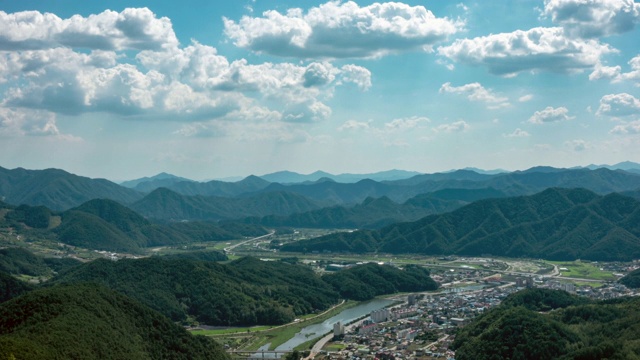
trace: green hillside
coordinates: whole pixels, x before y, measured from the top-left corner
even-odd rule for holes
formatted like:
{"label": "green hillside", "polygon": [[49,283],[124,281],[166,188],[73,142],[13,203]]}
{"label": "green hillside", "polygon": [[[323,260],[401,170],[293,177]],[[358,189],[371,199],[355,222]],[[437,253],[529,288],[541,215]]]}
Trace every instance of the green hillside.
{"label": "green hillside", "polygon": [[145,259],[116,261],[97,260],[73,269],[53,279],[52,283],[96,282],[132,297],[169,317],[175,321],[184,320],[191,316],[201,322],[212,325],[235,325],[280,324],[292,321],[297,315],[308,314],[320,309],[325,309],[337,302],[338,294],[307,267],[277,262],[264,262],[250,258],[244,258],[227,264],[181,259],[163,259],[159,256]]}
{"label": "green hillside", "polygon": [[366,231],[336,234],[284,245],[282,251],[336,251],[437,254],[456,254],[474,256],[490,254],[495,256],[544,258],[562,260],[585,259],[606,261],[617,260],[628,260],[640,257],[640,203],[634,199],[616,194],[601,196],[584,189],[562,189],[552,188],[531,196],[481,200],[446,214],[429,216],[415,222],[395,224],[376,232]]}
{"label": "green hillside", "polygon": [[81,285],[75,284],[33,291],[7,302],[0,304],[0,358],[7,359],[192,359],[228,359],[227,355],[215,341],[202,337],[193,336],[161,315],[118,293],[95,285]]}
{"label": "green hillside", "polygon": [[361,228],[374,229],[402,221],[414,221],[427,215],[449,211],[459,208],[467,203],[454,200],[443,200],[435,198],[417,197],[409,200],[403,204],[399,204],[386,197],[376,199],[369,197],[360,204],[351,207],[343,206],[334,206],[286,216],[278,216],[272,215],[259,218],[245,219],[246,222],[260,224],[266,226],[281,226],[315,228]]}
{"label": "green hillside", "polygon": [[0,198],[4,198],[5,202],[13,204],[41,205],[56,211],[69,209],[92,199],[101,198],[111,199],[123,203],[131,203],[141,198],[141,193],[121,186],[104,179],[92,179],[72,174],[59,169],[29,170],[18,168],[10,170],[0,167]]}
{"label": "green hillside", "polygon": [[93,249],[123,252],[138,252],[145,247],[179,244],[186,244],[194,242],[227,240],[249,236],[257,233],[261,235],[268,233],[263,228],[256,226],[244,225],[233,228],[229,225],[222,227],[214,223],[196,222],[160,224],[152,223],[130,209],[111,200],[95,199],[62,214],[62,223],[54,230],[61,242],[72,245]]}
{"label": "green hillside", "polygon": [[320,204],[297,194],[282,192],[276,192],[233,198],[197,195],[183,195],[165,188],[160,188],[152,192],[131,206],[137,212],[153,219],[172,220],[219,220],[238,219],[253,216],[280,215],[287,215],[319,208]]}
{"label": "green hillside", "polygon": [[635,289],[640,288],[640,269],[637,269],[629,273],[620,279],[619,282],[628,287],[629,288]]}
{"label": "green hillside", "polygon": [[[511,295],[499,306],[481,315],[457,333],[453,346],[456,351],[456,359],[490,360],[512,359],[637,359],[640,354],[640,345],[637,340],[637,335],[640,330],[640,298],[622,298],[609,301],[593,302],[567,294],[562,291],[531,289]],[[539,311],[556,310],[545,313]]]}
{"label": "green hillside", "polygon": [[3,272],[16,275],[43,276],[51,276],[56,272],[62,271],[71,268],[80,264],[78,260],[67,258],[47,258],[38,256],[27,250],[22,248],[9,248],[0,249],[0,272]]}
{"label": "green hillside", "polygon": [[19,296],[32,290],[34,288],[25,282],[15,278],[7,273],[0,270],[0,303],[7,301],[11,299]]}
{"label": "green hillside", "polygon": [[406,266],[404,271],[391,266],[370,263],[365,265],[358,266],[331,274],[324,275],[322,279],[333,286],[340,294],[344,298],[362,301],[371,299],[378,295],[390,294],[398,292],[415,292],[433,290],[438,289],[438,284],[431,278],[428,270],[424,268],[416,266]]}

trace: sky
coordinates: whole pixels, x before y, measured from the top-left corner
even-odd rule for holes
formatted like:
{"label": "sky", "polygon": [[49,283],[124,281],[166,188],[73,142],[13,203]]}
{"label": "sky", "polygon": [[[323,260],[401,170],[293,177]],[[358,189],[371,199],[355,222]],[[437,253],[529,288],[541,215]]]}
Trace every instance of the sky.
{"label": "sky", "polygon": [[276,0],[195,1],[160,1],[0,0],[0,166],[6,168],[59,168],[87,177],[126,180],[166,172],[197,180],[264,174],[282,170],[310,173],[319,169],[332,173],[370,173],[394,168],[428,173],[468,167],[515,170],[541,165],[567,167],[640,160],[640,3],[629,0],[493,0],[463,1],[430,0],[400,2]]}

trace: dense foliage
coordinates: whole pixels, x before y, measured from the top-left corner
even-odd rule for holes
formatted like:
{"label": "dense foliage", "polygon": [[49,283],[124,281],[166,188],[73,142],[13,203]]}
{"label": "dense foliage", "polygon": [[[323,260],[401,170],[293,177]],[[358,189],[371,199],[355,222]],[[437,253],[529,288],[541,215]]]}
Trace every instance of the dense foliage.
{"label": "dense foliage", "polygon": [[0,358],[5,359],[205,359],[228,359],[227,355],[215,341],[199,336],[193,336],[161,315],[118,293],[98,286],[73,284],[69,286],[60,286],[31,292],[0,305]]}
{"label": "dense foliage", "polygon": [[139,201],[131,205],[132,209],[150,218],[164,220],[223,220],[244,218],[252,216],[281,215],[287,215],[319,208],[320,204],[301,195],[285,192],[271,192],[239,197],[228,197],[180,194],[165,188],[160,188],[152,192]]}
{"label": "dense foliage", "polygon": [[0,303],[7,301],[11,299],[19,296],[31,290],[32,290],[32,286],[4,272],[0,272]]}
{"label": "dense foliage", "polygon": [[[637,341],[637,335],[640,330],[640,298],[626,298],[609,301],[593,302],[580,298],[569,296],[559,291],[546,291],[534,289],[511,295],[501,305],[478,317],[470,324],[460,330],[453,345],[456,350],[456,359],[496,359],[634,359],[640,357],[640,345]],[[547,313],[539,313],[537,309],[551,309],[550,303],[558,306],[555,310]]]}
{"label": "dense foliage", "polygon": [[51,211],[47,208],[43,206],[36,206],[20,205],[5,215],[5,220],[10,222],[21,223],[29,227],[36,228],[46,228],[49,226],[49,222],[51,215]]}
{"label": "dense foliage", "polygon": [[361,228],[374,229],[402,221],[413,221],[428,215],[454,210],[467,203],[455,200],[443,200],[436,198],[425,197],[413,198],[402,204],[398,204],[385,196],[377,199],[367,198],[360,204],[351,207],[345,206],[334,206],[286,216],[269,215],[261,218],[247,218],[246,222],[260,224],[266,226],[282,226],[316,228]]}
{"label": "dense foliage", "polygon": [[640,288],[640,269],[637,269],[629,273],[620,279],[619,282],[628,287],[629,288],[635,289]]}
{"label": "dense foliage", "polygon": [[112,261],[97,260],[67,272],[54,279],[52,283],[70,283],[88,281],[99,283],[136,299],[159,311],[174,320],[184,320],[191,315],[199,321],[213,325],[282,324],[293,320],[296,315],[308,314],[320,309],[325,309],[337,302],[338,294],[307,267],[277,262],[265,262],[250,258],[245,258],[226,264],[185,259],[163,259],[159,256],[145,259]]}
{"label": "dense foliage", "polygon": [[387,265],[379,265],[371,263],[343,270],[333,274],[324,275],[322,279],[333,286],[340,294],[343,298],[358,300],[369,300],[379,295],[396,293],[397,292],[412,292],[434,290],[438,288],[438,284],[434,280],[430,278],[428,270],[422,267],[410,265],[403,270]]}
{"label": "dense foliage", "polygon": [[197,251],[190,251],[173,254],[165,255],[158,258],[166,260],[179,259],[188,259],[202,261],[225,261],[229,258],[223,253],[219,251],[213,250],[201,250]]}
{"label": "dense foliage", "polygon": [[86,248],[111,251],[137,252],[144,247],[179,244],[188,244],[194,242],[229,240],[256,234],[262,235],[267,233],[264,228],[252,225],[228,225],[220,226],[214,223],[198,222],[192,222],[161,224],[152,223],[134,211],[111,200],[95,199],[62,214],[62,224],[54,229],[60,241],[69,244]]}
{"label": "dense foliage", "polygon": [[104,179],[92,179],[72,174],[59,169],[29,170],[18,168],[10,170],[0,167],[0,199],[5,199],[4,201],[11,204],[41,205],[57,211],[64,210],[77,206],[91,199],[100,198],[112,199],[122,203],[130,203],[141,198],[142,194],[130,189],[123,187]]}
{"label": "dense foliage", "polygon": [[81,263],[74,259],[69,259],[47,258],[38,256],[23,248],[5,248],[0,250],[0,271],[12,274],[22,274],[32,276],[48,276],[55,272],[61,271],[78,265]]}
{"label": "dense foliage", "polygon": [[472,256],[488,255],[514,257],[529,257],[562,260],[573,260],[578,258],[603,261],[628,260],[640,257],[640,202],[618,194],[601,196],[583,189],[562,189],[552,188],[531,196],[500,199],[490,199],[478,201],[450,213],[429,216],[415,222],[391,225],[376,232],[368,231],[335,234],[285,245],[281,250],[298,252],[327,250],[334,251],[437,254],[456,254]]}

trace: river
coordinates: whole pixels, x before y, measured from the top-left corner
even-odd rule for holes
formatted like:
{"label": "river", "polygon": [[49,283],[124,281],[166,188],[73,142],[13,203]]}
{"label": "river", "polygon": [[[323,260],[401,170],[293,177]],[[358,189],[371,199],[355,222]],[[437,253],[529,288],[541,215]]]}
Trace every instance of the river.
{"label": "river", "polygon": [[293,349],[297,346],[307,341],[318,338],[330,331],[333,331],[333,324],[339,321],[346,325],[347,324],[359,318],[369,314],[370,312],[392,304],[393,300],[379,299],[375,299],[370,301],[361,303],[353,307],[346,309],[338,314],[326,320],[321,323],[310,325],[304,328],[293,337],[286,342],[277,347],[276,350],[288,351]]}

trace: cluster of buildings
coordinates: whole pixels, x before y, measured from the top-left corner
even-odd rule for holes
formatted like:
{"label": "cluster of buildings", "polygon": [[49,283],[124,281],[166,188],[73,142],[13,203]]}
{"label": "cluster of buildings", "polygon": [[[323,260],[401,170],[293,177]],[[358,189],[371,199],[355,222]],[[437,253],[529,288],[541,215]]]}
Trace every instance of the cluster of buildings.
{"label": "cluster of buildings", "polygon": [[350,329],[339,323],[334,324],[334,339],[326,349],[333,349],[324,352],[318,356],[325,359],[348,360],[381,359],[389,360],[418,359],[454,359],[456,354],[448,348],[455,337],[455,329],[466,324],[479,314],[500,304],[509,294],[528,287],[534,287],[556,289],[597,299],[607,299],[622,296],[635,295],[633,291],[620,284],[611,282],[596,288],[585,285],[579,285],[552,277],[537,276],[499,277],[494,278],[481,271],[470,270],[439,274],[441,280],[449,280],[450,287],[445,287],[438,293],[410,295],[405,303],[398,307],[380,309],[372,312],[368,318]]}

